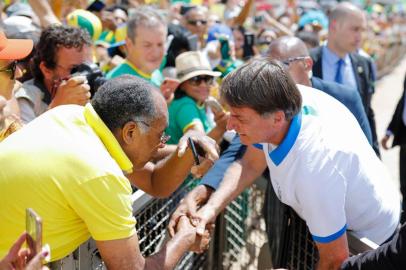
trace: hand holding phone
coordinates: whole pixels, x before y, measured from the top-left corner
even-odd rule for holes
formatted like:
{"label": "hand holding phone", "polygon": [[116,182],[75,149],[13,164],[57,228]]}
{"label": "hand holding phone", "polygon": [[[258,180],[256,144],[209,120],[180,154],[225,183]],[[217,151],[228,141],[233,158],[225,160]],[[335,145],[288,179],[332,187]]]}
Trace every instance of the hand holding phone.
{"label": "hand holding phone", "polygon": [[192,152],[194,158],[195,164],[196,165],[200,165],[200,162],[199,157],[197,152],[196,147],[191,137],[189,137],[188,140],[188,144]]}
{"label": "hand holding phone", "polygon": [[205,101],[205,104],[211,108],[213,112],[213,113],[217,114],[224,111],[224,110],[221,104],[213,97],[209,96]]}
{"label": "hand holding phone", "polygon": [[26,227],[27,237],[26,239],[28,248],[30,249],[30,256],[34,256],[42,250],[42,220],[40,216],[32,209],[27,207],[26,212]]}

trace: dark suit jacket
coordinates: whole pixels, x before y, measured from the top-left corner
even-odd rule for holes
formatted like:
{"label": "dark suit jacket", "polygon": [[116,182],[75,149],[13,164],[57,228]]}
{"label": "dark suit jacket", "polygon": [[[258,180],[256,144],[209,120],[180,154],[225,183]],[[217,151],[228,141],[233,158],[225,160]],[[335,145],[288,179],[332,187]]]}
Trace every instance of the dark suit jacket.
{"label": "dark suit jacket", "polygon": [[365,110],[364,110],[361,98],[359,94],[356,90],[346,86],[333,82],[328,82],[316,77],[312,77],[311,80],[313,88],[318,89],[324,92],[333,97],[339,101],[349,109],[355,117],[368,140],[372,146],[372,135],[371,130]]}
{"label": "dark suit jacket", "polygon": [[403,94],[398,103],[394,113],[392,117],[392,119],[387,129],[391,131],[393,133],[394,137],[393,144],[392,146],[401,145],[406,145],[406,127],[403,121],[402,116],[404,108],[404,101],[406,93],[406,77],[405,77]]}
{"label": "dark suit jacket", "polygon": [[[374,92],[375,75],[372,62],[369,58],[364,57],[357,53],[351,53],[350,57],[354,72],[357,85],[363,104],[370,126],[372,134],[373,146],[375,152],[379,155],[379,145],[376,130],[376,126],[374,116],[374,112],[371,106],[371,99]],[[318,47],[310,51],[310,55],[314,62],[312,72],[313,70],[313,76],[323,79],[322,68],[322,47]]]}

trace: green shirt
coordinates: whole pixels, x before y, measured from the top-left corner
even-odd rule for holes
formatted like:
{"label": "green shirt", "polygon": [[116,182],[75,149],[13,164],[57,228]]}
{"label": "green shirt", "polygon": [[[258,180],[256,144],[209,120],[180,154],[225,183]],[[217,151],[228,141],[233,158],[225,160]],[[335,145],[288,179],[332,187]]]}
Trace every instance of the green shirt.
{"label": "green shirt", "polygon": [[206,133],[210,131],[213,127],[207,118],[205,106],[199,106],[191,97],[185,96],[179,99],[176,99],[170,104],[169,109],[169,125],[166,131],[167,134],[171,136],[170,141],[169,139],[168,144],[177,144],[179,140],[183,135],[186,129],[187,129],[196,122],[200,122],[203,126]]}
{"label": "green shirt", "polygon": [[128,61],[126,59],[123,63],[116,67],[112,70],[106,75],[107,79],[111,79],[117,77],[121,75],[128,74],[136,76],[144,79],[150,82],[154,85],[159,88],[162,83],[164,79],[163,75],[159,69],[156,70],[150,75],[143,72],[137,68],[132,64]]}

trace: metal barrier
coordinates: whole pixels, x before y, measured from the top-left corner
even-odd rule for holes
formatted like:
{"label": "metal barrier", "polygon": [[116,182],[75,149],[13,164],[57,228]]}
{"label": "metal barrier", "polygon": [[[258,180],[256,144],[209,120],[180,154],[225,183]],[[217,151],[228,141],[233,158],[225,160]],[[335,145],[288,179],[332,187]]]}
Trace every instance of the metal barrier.
{"label": "metal barrier", "polygon": [[[197,181],[190,179],[183,184],[173,195],[166,199],[155,199],[141,191],[136,191],[133,196],[134,201],[133,206],[134,215],[137,221],[137,225],[136,226],[139,239],[140,251],[143,256],[148,256],[158,251],[167,238],[167,227],[171,215],[180,201],[197,183]],[[201,254],[196,254],[192,252],[188,252],[179,263],[176,269],[204,269],[208,259],[208,252]]]}
{"label": "metal barrier", "polygon": [[[186,253],[177,265],[175,269],[184,270],[223,269],[222,264],[225,260],[231,262],[238,260],[240,250],[245,244],[246,229],[245,220],[249,213],[249,207],[248,203],[250,191],[246,190],[230,204],[219,218],[219,221],[224,220],[224,226],[218,226],[215,233],[209,250],[201,254],[196,254],[192,252]],[[171,197],[164,199],[156,199],[143,192],[138,190],[132,195],[133,205],[133,212],[137,222],[136,228],[139,240],[140,249],[142,256],[148,256],[158,251],[167,238],[167,227],[171,215],[180,201],[192,188],[198,184],[197,180],[188,179]],[[52,270],[105,270],[106,268],[97,249],[94,241],[91,239],[82,245],[70,255],[61,260],[54,262],[49,265]]]}

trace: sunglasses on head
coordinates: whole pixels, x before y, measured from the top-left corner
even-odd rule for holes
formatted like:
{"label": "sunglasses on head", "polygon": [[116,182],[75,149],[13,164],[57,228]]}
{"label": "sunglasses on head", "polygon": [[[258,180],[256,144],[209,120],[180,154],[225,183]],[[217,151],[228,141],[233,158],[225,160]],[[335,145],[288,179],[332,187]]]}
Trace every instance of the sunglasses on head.
{"label": "sunglasses on head", "polygon": [[187,21],[189,25],[190,24],[196,26],[200,23],[201,25],[205,25],[207,24],[207,20],[189,20]]}
{"label": "sunglasses on head", "polygon": [[195,76],[188,80],[192,85],[199,86],[203,81],[208,85],[212,85],[214,81],[214,78],[211,76]]}
{"label": "sunglasses on head", "polygon": [[0,69],[0,72],[5,72],[10,73],[10,78],[12,81],[15,77],[15,73],[18,61],[14,61],[12,62],[8,65],[5,67]]}

